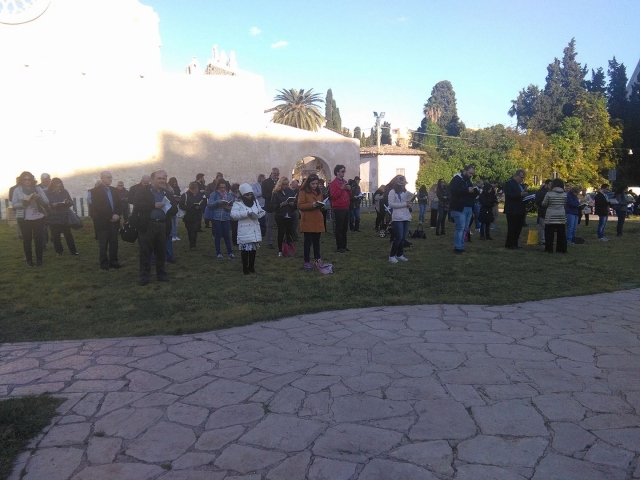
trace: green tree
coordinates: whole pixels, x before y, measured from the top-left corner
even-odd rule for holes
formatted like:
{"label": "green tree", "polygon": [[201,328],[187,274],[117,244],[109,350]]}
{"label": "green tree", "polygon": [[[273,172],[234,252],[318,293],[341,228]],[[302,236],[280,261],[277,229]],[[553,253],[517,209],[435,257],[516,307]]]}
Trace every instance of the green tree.
{"label": "green tree", "polygon": [[540,89],[535,85],[531,84],[525,89],[521,90],[516,100],[512,100],[512,106],[508,112],[511,117],[516,116],[517,128],[524,130],[528,129],[529,122],[536,112],[537,102],[540,95]]}
{"label": "green tree", "polygon": [[272,109],[275,110],[272,119],[273,122],[311,131],[316,131],[324,125],[325,120],[320,111],[317,103],[323,103],[320,94],[314,93],[312,88],[309,91],[293,89],[278,90],[279,94],[273,100],[284,102]]}
{"label": "green tree", "polygon": [[[391,124],[386,121],[382,123],[381,130],[381,145],[391,145],[392,143],[391,130]],[[377,138],[376,140],[376,145],[377,143]]]}
{"label": "green tree", "polygon": [[449,135],[457,136],[464,127],[460,122],[457,113],[457,108],[455,94],[453,87],[450,81],[445,80],[439,82],[432,88],[431,95],[424,105],[423,112],[427,119],[438,124],[439,127]]}
{"label": "green tree", "polygon": [[358,126],[357,125],[354,129],[354,132],[353,137],[356,138],[360,139],[361,135],[361,128]]}
{"label": "green tree", "polygon": [[592,75],[591,80],[585,82],[585,87],[588,92],[596,93],[600,93],[604,94],[606,91],[605,78],[605,74],[603,68],[599,67],[595,72],[592,68]]}
{"label": "green tree", "polygon": [[327,92],[325,100],[325,109],[326,127],[337,132],[341,132],[342,128],[340,112],[336,105],[331,88]]}
{"label": "green tree", "polygon": [[619,64],[615,57],[607,63],[609,64],[608,72],[609,82],[606,89],[607,97],[607,107],[611,118],[616,118],[624,121],[627,115],[628,105],[627,91],[626,89],[628,80],[626,72],[626,68],[624,64]]}

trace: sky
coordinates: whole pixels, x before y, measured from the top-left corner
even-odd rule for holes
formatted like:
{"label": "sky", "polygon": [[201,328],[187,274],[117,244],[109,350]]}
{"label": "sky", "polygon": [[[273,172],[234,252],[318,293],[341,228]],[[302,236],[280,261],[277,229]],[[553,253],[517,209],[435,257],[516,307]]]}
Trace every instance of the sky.
{"label": "sky", "polygon": [[422,109],[436,82],[450,80],[456,94],[458,115],[468,128],[482,128],[499,123],[515,127],[515,120],[506,114],[520,90],[532,84],[544,87],[547,66],[557,57],[562,59],[563,51],[573,37],[576,41],[577,60],[590,69],[605,68],[614,56],[627,67],[627,75],[631,76],[640,58],[640,43],[637,37],[640,0],[397,0],[393,1],[363,0],[140,0],[158,12],[161,41],[162,64],[164,72],[182,72],[194,55],[205,66],[214,44],[227,53],[235,51],[239,68],[264,77],[267,109],[278,89],[312,89],[324,98],[329,87],[340,111],[343,126],[353,130],[357,125],[367,134],[376,121],[372,112],[383,112],[393,128],[418,128],[423,117]]}

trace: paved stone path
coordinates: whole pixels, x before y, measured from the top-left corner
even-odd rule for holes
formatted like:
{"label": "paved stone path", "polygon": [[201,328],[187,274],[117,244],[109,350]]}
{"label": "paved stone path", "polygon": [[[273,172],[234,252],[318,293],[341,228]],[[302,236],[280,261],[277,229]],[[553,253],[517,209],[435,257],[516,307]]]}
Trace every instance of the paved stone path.
{"label": "paved stone path", "polygon": [[640,479],[640,289],[614,293],[495,307],[443,305],[359,309],[301,316],[220,331],[183,336],[13,344],[0,345],[0,397],[53,391],[66,399],[53,423],[20,458],[13,478],[24,468],[26,480],[111,480],[358,479],[559,480]]}

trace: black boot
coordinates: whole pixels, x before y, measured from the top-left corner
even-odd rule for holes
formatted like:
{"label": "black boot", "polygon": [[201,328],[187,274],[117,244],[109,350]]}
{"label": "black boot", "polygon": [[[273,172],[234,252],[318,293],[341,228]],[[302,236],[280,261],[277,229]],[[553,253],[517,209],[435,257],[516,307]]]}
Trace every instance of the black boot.
{"label": "black boot", "polygon": [[241,251],[241,256],[243,271],[244,274],[246,275],[250,274],[248,266],[249,262],[249,252],[244,250]]}
{"label": "black boot", "polygon": [[248,272],[251,273],[256,273],[254,268],[255,264],[256,252],[257,251],[253,250],[246,253],[248,253]]}

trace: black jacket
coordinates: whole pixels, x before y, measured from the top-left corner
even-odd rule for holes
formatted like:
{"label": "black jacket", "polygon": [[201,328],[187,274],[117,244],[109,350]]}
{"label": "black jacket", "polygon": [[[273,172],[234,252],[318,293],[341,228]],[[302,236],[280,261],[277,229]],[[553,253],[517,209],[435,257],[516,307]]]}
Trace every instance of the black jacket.
{"label": "black jacket", "polygon": [[293,201],[283,206],[279,205],[284,202],[289,198],[295,196],[295,192],[291,188],[287,188],[271,194],[271,207],[277,216],[287,216],[285,215],[293,216],[294,211],[297,209],[297,198]]}
{"label": "black jacket", "polygon": [[549,190],[546,189],[544,185],[536,192],[535,199],[535,203],[538,208],[538,218],[544,218],[546,214],[547,207],[543,206],[542,203],[546,194]]}
{"label": "black jacket", "polygon": [[451,194],[450,210],[455,211],[462,211],[466,207],[473,207],[474,205],[477,192],[469,193],[469,188],[474,186],[470,179],[465,178],[462,174],[456,174],[452,179],[449,185],[449,189]]}
{"label": "black jacket", "polygon": [[262,195],[265,202],[264,210],[269,213],[273,213],[274,209],[271,204],[272,195],[273,189],[275,186],[275,182],[269,177],[263,181],[262,186],[261,184],[262,190]]}
{"label": "black jacket", "polygon": [[[155,208],[155,199],[152,191],[152,187],[148,185],[148,187],[140,189],[136,194],[133,200],[133,210],[132,217],[136,227],[141,232],[145,233],[151,220],[151,213]],[[167,236],[170,235],[171,227],[171,217],[177,213],[178,208],[171,192],[165,191],[165,195],[171,202],[171,207],[166,213],[166,230]]]}
{"label": "black jacket", "polygon": [[198,192],[194,195],[189,189],[180,197],[179,208],[185,211],[185,214],[183,218],[183,223],[200,223],[201,221],[203,212],[207,205],[207,201],[203,193]]}
{"label": "black jacket", "polygon": [[123,212],[123,206],[116,188],[111,186],[107,187],[111,193],[113,204],[113,209],[111,206],[104,185],[100,185],[88,191],[91,193],[91,213],[96,231],[108,230],[112,224],[111,219],[114,214],[121,216]]}
{"label": "black jacket", "polygon": [[507,215],[526,215],[526,206],[521,194],[523,190],[522,186],[513,178],[504,183],[503,187],[504,197],[505,195],[504,213]]}

